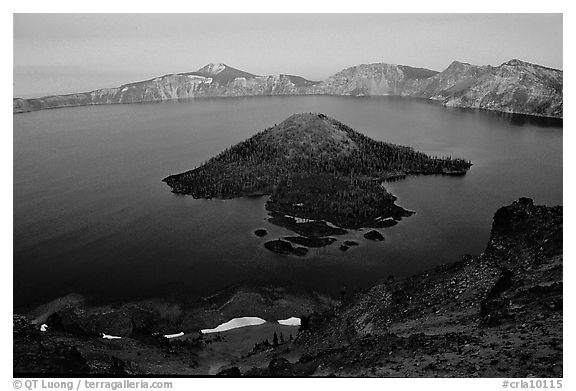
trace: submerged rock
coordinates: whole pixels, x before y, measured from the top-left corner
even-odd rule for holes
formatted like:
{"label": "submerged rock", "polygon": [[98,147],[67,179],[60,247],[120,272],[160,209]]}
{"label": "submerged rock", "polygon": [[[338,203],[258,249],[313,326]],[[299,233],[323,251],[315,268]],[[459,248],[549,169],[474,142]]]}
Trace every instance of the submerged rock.
{"label": "submerged rock", "polygon": [[293,246],[290,242],[279,239],[276,240],[269,241],[264,244],[264,247],[273,252],[284,255],[293,254],[293,255],[302,256],[307,255],[308,249],[301,247],[297,247]]}
{"label": "submerged rock", "polygon": [[377,231],[375,230],[373,230],[369,232],[365,234],[364,233],[364,238],[374,241],[383,241],[384,239],[383,235]]}
{"label": "submerged rock", "polygon": [[263,237],[267,235],[268,234],[267,230],[263,229],[258,229],[254,231],[254,234],[259,237]]}

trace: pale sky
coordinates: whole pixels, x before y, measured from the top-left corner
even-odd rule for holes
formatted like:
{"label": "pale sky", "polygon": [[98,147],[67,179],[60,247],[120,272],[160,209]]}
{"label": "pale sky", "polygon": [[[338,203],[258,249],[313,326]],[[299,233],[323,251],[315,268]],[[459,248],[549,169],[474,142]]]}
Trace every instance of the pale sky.
{"label": "pale sky", "polygon": [[221,62],[251,73],[265,75],[284,73],[297,75],[314,80],[322,80],[344,68],[364,63],[382,62],[415,66],[441,71],[455,60],[481,65],[497,65],[514,58],[562,69],[562,14],[180,14],[14,14],[14,96],[31,97],[93,90],[151,78],[170,73],[194,71],[211,62]]}

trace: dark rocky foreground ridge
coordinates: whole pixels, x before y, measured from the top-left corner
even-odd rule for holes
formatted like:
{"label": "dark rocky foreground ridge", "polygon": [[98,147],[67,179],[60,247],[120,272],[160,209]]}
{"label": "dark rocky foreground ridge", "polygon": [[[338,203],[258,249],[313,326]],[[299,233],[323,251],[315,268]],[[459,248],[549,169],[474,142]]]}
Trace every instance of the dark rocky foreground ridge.
{"label": "dark rocky foreground ridge", "polygon": [[[325,300],[321,306],[309,305],[302,312],[302,325],[294,339],[283,338],[279,343],[259,342],[247,348],[245,341],[272,340],[272,333],[297,333],[286,326],[251,326],[210,336],[168,340],[150,333],[164,323],[164,331],[172,323],[175,331],[180,328],[172,311],[162,310],[164,317],[144,317],[142,305],[130,304],[131,313],[126,306],[88,314],[77,303],[61,304],[59,310],[49,315],[45,307],[26,316],[14,315],[14,375],[39,374],[98,374],[121,375],[166,374],[188,375],[215,374],[238,376],[363,376],[404,377],[563,377],[562,208],[537,206],[530,199],[522,198],[496,212],[489,241],[484,252],[477,257],[465,256],[459,261],[401,280],[392,279],[349,297],[331,306]],[[124,324],[125,339],[104,340],[88,330],[100,321],[100,330]],[[201,328],[201,320],[219,313],[209,305],[187,319]],[[227,314],[232,317],[241,307],[226,294],[210,301],[234,306]],[[38,331],[39,313],[48,318],[49,328],[47,332]],[[244,292],[244,303],[262,303],[249,292]],[[289,302],[273,293],[272,307]],[[243,315],[259,313],[257,307],[250,313],[244,308]],[[318,298],[309,298],[307,303],[317,302]]]}
{"label": "dark rocky foreground ridge", "polygon": [[472,108],[547,117],[563,118],[563,71],[549,68],[514,59],[497,66],[478,66],[455,61],[442,72],[408,66],[380,63],[359,65],[347,68],[320,82],[311,81],[294,75],[259,76],[222,64],[209,64],[194,72],[170,74],[144,81],[126,84],[119,87],[99,89],[90,92],[50,96],[32,99],[13,98],[13,112],[17,113],[54,108],[93,105],[150,102],[194,98],[285,95],[405,96],[430,100],[452,107]]}
{"label": "dark rocky foreground ridge", "polygon": [[[192,195],[196,198],[232,198],[255,195],[272,195],[265,206],[273,215],[271,222],[298,231],[298,225],[294,218],[313,220],[304,224],[308,227],[303,236],[324,236],[339,233],[337,228],[327,226],[324,222],[330,222],[344,228],[376,227],[385,224],[386,219],[398,220],[411,214],[395,204],[396,198],[384,188],[382,181],[388,178],[417,174],[439,174],[458,175],[465,174],[472,164],[462,159],[449,157],[440,158],[432,157],[408,147],[373,140],[334,119],[321,114],[306,113],[292,115],[281,123],[256,134],[248,139],[231,147],[193,170],[169,176],[164,180],[175,193]],[[325,224],[324,229],[320,230],[319,224]]]}

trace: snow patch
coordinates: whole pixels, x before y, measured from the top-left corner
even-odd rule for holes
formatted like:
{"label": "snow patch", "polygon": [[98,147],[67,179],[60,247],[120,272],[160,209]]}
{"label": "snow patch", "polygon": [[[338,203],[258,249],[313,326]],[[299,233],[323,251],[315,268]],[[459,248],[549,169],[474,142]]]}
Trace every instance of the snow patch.
{"label": "snow patch", "polygon": [[232,329],[250,326],[260,325],[267,322],[265,320],[258,317],[241,317],[239,318],[234,318],[227,322],[223,323],[219,325],[215,328],[209,329],[205,329],[201,330],[201,333],[204,334],[220,332],[227,331]]}
{"label": "snow patch", "polygon": [[279,323],[279,324],[289,326],[300,326],[301,324],[301,318],[291,317],[286,319],[276,321]]}
{"label": "snow patch", "polygon": [[105,339],[111,339],[109,340],[116,339],[120,339],[123,337],[108,335],[104,333],[102,333],[102,338]]}
{"label": "snow patch", "polygon": [[171,334],[163,335],[163,336],[168,339],[175,338],[179,337],[184,336],[184,332],[180,332],[175,334]]}
{"label": "snow patch", "polygon": [[[342,228],[338,226],[329,221],[323,220],[308,219],[302,218],[295,216],[284,214],[284,217],[294,219],[296,223],[301,224],[299,223],[318,222],[323,222],[330,227],[335,228]],[[301,206],[298,204],[294,205],[297,206]]]}
{"label": "snow patch", "polygon": [[[300,223],[313,222],[320,221],[318,220],[301,218],[299,217],[286,214],[284,214],[284,217],[294,219],[296,223]],[[298,206],[297,204],[296,206]]]}
{"label": "snow patch", "polygon": [[306,219],[294,216],[293,218],[295,219],[296,223],[299,223],[314,222],[318,220],[309,219]]}
{"label": "snow patch", "polygon": [[201,83],[206,83],[208,84],[212,82],[213,80],[213,79],[208,77],[197,75],[187,75],[188,80],[189,79],[192,79],[193,81],[197,81]]}
{"label": "snow patch", "polygon": [[342,228],[338,226],[329,221],[325,221],[325,222],[329,227],[336,228]]}

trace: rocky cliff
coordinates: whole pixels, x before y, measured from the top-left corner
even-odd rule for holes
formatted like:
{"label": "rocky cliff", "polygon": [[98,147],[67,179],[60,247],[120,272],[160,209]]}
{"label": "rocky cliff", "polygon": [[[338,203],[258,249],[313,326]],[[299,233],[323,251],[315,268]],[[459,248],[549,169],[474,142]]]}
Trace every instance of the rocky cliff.
{"label": "rocky cliff", "polygon": [[13,99],[13,112],[21,112],[53,108],[90,105],[150,102],[178,99],[209,97],[221,97],[267,95],[288,95],[303,94],[308,92],[308,87],[314,85],[314,82],[295,76],[286,75],[270,76],[259,76],[238,70],[223,64],[209,64],[195,72],[176,74],[170,74],[144,81],[126,84],[116,88],[101,89],[85,93],[65,95],[50,96],[37,99]]}
{"label": "rocky cliff", "polygon": [[[305,351],[297,363],[284,363],[286,376],[309,373],[328,376],[441,377],[562,377],[562,367],[563,282],[562,273],[562,207],[535,206],[531,199],[522,198],[512,204],[498,210],[494,217],[490,239],[484,252],[477,257],[465,256],[458,262],[436,268],[402,280],[391,279],[367,291],[347,299],[333,311],[310,317],[307,321],[307,330],[301,331],[296,341]],[[250,370],[249,375],[270,373],[270,368]]]}
{"label": "rocky cliff", "polygon": [[411,95],[439,101],[447,106],[469,108],[477,108],[504,112],[561,118],[563,114],[563,72],[559,70],[548,68],[518,60],[511,60],[497,67],[487,66],[478,66],[458,62],[454,62],[444,71],[426,80],[421,89]]}
{"label": "rocky cliff", "polygon": [[423,81],[437,74],[439,72],[421,68],[414,68],[407,66],[395,65],[380,63],[374,64],[365,64],[352,67],[343,70],[339,72],[311,88],[314,94],[320,94],[363,96],[380,96],[384,95],[405,96],[410,96],[420,89]]}
{"label": "rocky cliff", "polygon": [[209,64],[194,72],[167,75],[144,81],[127,84],[116,88],[107,88],[84,93],[51,96],[35,99],[14,98],[12,112],[17,113],[52,108],[91,105],[146,102],[207,97],[234,97],[243,96],[325,94],[334,95],[369,96],[389,95],[415,97],[437,101],[447,106],[473,108],[550,117],[563,117],[563,72],[518,60],[511,60],[499,66],[477,66],[454,61],[446,70],[439,72],[421,68],[380,63],[358,65],[341,71],[321,82],[311,81],[301,77],[290,75],[260,76],[239,70],[224,64]]}
{"label": "rocky cliff", "polygon": [[[485,251],[477,257],[464,256],[460,261],[433,269],[405,279],[390,279],[366,291],[349,296],[344,294],[340,303],[331,305],[317,296],[287,294],[285,290],[244,291],[220,294],[187,311],[160,303],[129,303],[121,306],[87,310],[77,299],[59,300],[30,313],[27,317],[14,315],[14,375],[47,374],[87,374],[132,375],[155,374],[202,375],[219,373],[235,376],[360,376],[407,377],[563,377],[563,293],[562,207],[535,206],[530,199],[522,198],[512,204],[498,210],[494,217],[491,235]],[[304,314],[300,329],[294,340],[271,344],[274,330],[247,327],[209,337],[193,333],[212,321],[250,314],[278,319],[285,313],[275,313],[270,316],[270,311],[294,312],[294,305]],[[186,338],[167,340],[157,332],[173,332],[187,330]],[[97,336],[102,331],[125,337],[111,340]],[[48,325],[47,331],[39,331],[42,321]]]}

